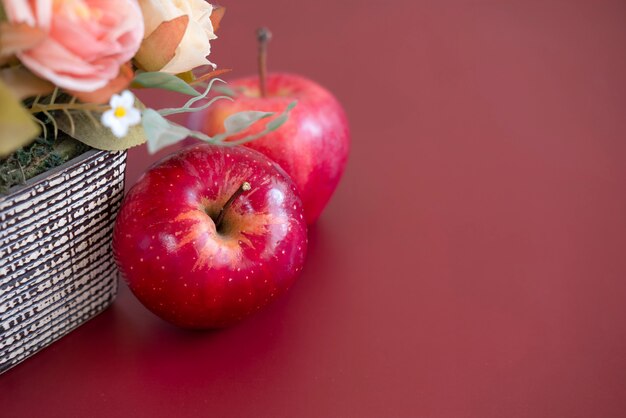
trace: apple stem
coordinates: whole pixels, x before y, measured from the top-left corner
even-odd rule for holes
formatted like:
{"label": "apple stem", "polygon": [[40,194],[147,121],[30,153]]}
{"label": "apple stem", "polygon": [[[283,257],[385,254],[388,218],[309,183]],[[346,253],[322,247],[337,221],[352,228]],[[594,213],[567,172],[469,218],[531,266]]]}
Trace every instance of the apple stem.
{"label": "apple stem", "polygon": [[267,70],[267,46],[272,37],[272,35],[268,28],[262,27],[257,30],[257,38],[259,47],[258,54],[258,65],[260,84],[260,92],[262,98],[267,96],[266,80]]}
{"label": "apple stem", "polygon": [[251,190],[251,185],[247,182],[243,182],[242,184],[227,201],[222,208],[219,213],[215,222],[216,229],[218,232],[226,212],[238,196],[239,197],[243,192]]}

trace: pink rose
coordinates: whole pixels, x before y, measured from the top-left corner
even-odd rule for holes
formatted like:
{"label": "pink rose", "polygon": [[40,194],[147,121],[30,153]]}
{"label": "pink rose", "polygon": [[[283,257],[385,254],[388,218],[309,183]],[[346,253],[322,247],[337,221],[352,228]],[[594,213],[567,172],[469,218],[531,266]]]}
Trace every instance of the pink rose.
{"label": "pink rose", "polygon": [[118,75],[121,65],[131,59],[139,48],[144,32],[143,16],[135,0],[3,0],[5,10],[10,23],[25,23],[44,31],[47,35],[44,41],[29,49],[22,51],[17,54],[22,63],[34,73],[65,89],[82,92],[89,92],[102,88]]}

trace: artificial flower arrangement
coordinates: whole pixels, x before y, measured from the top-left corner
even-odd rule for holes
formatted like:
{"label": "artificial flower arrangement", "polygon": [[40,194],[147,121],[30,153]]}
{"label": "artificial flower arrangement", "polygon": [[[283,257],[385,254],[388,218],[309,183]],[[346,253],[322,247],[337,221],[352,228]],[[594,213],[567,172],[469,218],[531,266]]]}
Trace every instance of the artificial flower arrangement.
{"label": "artificial flower arrangement", "polygon": [[[211,100],[198,105],[208,95],[221,72],[207,58],[225,9],[202,0],[3,0],[0,5],[0,157],[7,164],[29,151],[29,144],[40,148],[42,141],[53,145],[63,132],[89,147],[104,150],[123,150],[146,142],[151,153],[189,136],[211,143],[230,146],[260,137],[284,124],[291,106],[254,135],[231,141],[224,141],[274,113],[266,112],[244,111],[230,117],[224,124],[224,132],[211,137],[169,121],[166,117],[178,113],[197,112],[228,96],[213,96]],[[141,103],[128,88],[163,88],[191,96],[190,100],[179,108],[154,109]],[[52,166],[58,158],[31,170],[23,166],[0,169],[0,177],[4,177],[4,190]],[[73,150],[66,159],[85,150],[82,146],[68,147],[66,142],[63,148]]]}

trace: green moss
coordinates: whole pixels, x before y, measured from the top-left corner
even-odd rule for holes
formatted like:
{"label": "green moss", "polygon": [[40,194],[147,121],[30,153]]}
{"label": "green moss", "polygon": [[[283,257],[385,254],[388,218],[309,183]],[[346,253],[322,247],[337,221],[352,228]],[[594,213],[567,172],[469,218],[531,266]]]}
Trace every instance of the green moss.
{"label": "green moss", "polygon": [[[40,137],[27,146],[16,151],[7,157],[0,160],[0,194],[6,194],[11,187],[22,184],[29,179],[38,175],[50,169],[58,166],[90,149],[88,146],[59,131],[57,139]],[[52,137],[53,128],[50,126],[48,131]]]}

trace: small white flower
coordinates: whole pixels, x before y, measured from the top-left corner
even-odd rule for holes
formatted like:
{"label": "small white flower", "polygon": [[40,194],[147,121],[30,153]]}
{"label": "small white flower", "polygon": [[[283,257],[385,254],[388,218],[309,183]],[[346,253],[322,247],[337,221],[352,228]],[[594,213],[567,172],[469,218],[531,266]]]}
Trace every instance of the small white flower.
{"label": "small white flower", "polygon": [[111,109],[103,113],[101,120],[102,124],[110,129],[116,137],[121,138],[127,135],[130,126],[137,125],[141,120],[141,114],[139,110],[134,107],[135,97],[129,90],[125,90],[120,95],[114,94],[111,98],[109,103],[111,107]]}

